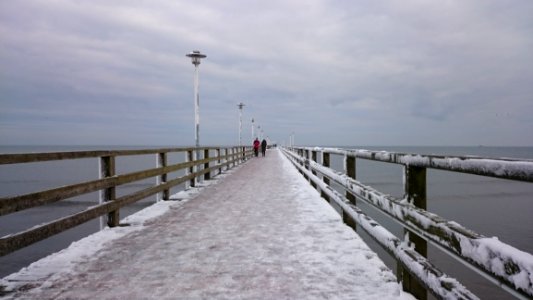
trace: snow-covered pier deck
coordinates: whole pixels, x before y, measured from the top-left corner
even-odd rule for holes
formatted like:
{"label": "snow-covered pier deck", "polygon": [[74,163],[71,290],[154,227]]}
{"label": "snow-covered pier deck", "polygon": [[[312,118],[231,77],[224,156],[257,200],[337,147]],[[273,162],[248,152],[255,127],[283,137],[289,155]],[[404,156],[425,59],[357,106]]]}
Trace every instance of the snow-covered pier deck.
{"label": "snow-covered pier deck", "polygon": [[411,295],[403,292],[394,275],[354,231],[343,223],[341,217],[307,182],[278,150],[270,150],[265,158],[255,158],[215,180],[196,193],[181,193],[187,199],[180,201],[161,201],[145,210],[124,220],[129,226],[108,228],[75,243],[69,248],[48,257],[0,281],[0,286],[4,284],[4,298],[67,299],[285,299],[414,299]]}

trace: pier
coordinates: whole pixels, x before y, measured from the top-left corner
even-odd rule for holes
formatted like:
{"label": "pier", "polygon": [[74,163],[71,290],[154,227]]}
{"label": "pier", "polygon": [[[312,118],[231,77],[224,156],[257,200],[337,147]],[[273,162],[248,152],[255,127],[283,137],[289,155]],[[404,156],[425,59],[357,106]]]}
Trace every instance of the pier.
{"label": "pier", "polygon": [[[210,148],[185,148],[124,151],[0,155],[0,163],[9,164],[64,159],[99,158],[101,179],[30,194],[0,199],[0,216],[85,193],[101,191],[101,204],[72,215],[0,239],[0,254],[4,255],[92,219],[103,216],[108,227],[62,251],[0,281],[0,296],[7,298],[133,298],[232,299],[426,299],[428,292],[440,299],[478,299],[457,280],[437,269],[427,258],[427,243],[431,243],[472,268],[517,298],[527,299],[533,296],[533,256],[496,240],[491,239],[426,211],[425,169],[433,168],[529,182],[533,182],[533,161],[498,160],[470,157],[442,157],[328,148],[269,149],[266,157],[252,158],[248,147]],[[355,177],[356,158],[405,165],[405,199],[395,199],[358,182]],[[356,201],[366,201],[403,225],[407,238],[399,239],[359,209]],[[125,174],[116,174],[116,156],[156,155],[157,168]],[[157,193],[159,201],[151,209],[160,211],[145,218],[132,216],[121,221],[120,207]],[[356,233],[364,230],[398,261],[398,273],[394,275]],[[150,177],[157,177],[156,186],[117,198],[115,189],[118,185]],[[329,168],[332,155],[343,156],[345,173]],[[175,152],[184,153],[187,161],[171,164],[167,155]],[[187,191],[172,195],[169,188],[187,182]],[[170,173],[183,169],[186,173],[172,179]],[[203,157],[195,157],[199,151]]]}

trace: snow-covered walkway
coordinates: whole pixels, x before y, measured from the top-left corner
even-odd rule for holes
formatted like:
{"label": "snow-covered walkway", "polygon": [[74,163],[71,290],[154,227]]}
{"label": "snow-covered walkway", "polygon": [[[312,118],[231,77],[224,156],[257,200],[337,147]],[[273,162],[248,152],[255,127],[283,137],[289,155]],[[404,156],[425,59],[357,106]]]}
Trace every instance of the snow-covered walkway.
{"label": "snow-covered walkway", "polygon": [[[403,293],[393,274],[350,228],[344,225],[338,215],[301,176],[278,150],[269,150],[266,158],[254,158],[214,184],[208,186],[188,201],[165,201],[167,212],[135,226],[107,229],[72,245],[70,249],[61,252],[19,273],[4,278],[0,283],[8,286],[34,272],[43,272],[53,264],[65,264],[54,274],[49,274],[25,287],[27,291],[8,294],[5,298],[65,299],[312,299],[415,299],[408,294]],[[98,249],[92,254],[84,253],[83,248],[90,252],[91,246]]]}

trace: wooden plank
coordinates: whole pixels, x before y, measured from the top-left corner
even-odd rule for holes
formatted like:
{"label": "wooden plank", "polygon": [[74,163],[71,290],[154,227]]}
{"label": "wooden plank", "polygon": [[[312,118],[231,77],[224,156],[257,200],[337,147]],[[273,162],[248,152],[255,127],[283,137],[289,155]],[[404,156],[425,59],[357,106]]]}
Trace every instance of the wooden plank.
{"label": "wooden plank", "polygon": [[[186,161],[189,162],[193,162],[187,171],[187,174],[194,174],[196,170],[194,162],[196,158],[195,157],[195,151],[191,150],[188,150],[187,152]],[[196,180],[194,176],[193,178],[191,178],[188,184],[189,187],[195,187],[196,183]]]}
{"label": "wooden plank", "polygon": [[[346,177],[347,176],[353,179],[356,179],[356,161],[355,157],[350,157],[345,155],[344,160],[344,169],[346,173]],[[343,214],[343,221],[350,227],[355,231],[357,231],[357,226],[355,221],[344,213]],[[347,188],[345,191],[345,195],[348,200],[353,204],[356,205],[356,198]],[[312,171],[315,172],[312,174],[316,174],[316,171]]]}
{"label": "wooden plank", "polygon": [[[109,178],[115,176],[115,157],[113,156],[100,157],[100,178]],[[116,197],[116,186],[113,186],[100,191],[101,194],[100,199],[101,201],[108,202],[114,201]],[[120,220],[119,209],[111,211],[107,213],[107,225],[110,227],[114,227],[119,225]]]}
{"label": "wooden plank", "polygon": [[[200,176],[219,168],[219,165],[204,169],[197,173],[194,173],[171,180],[166,183],[139,191],[135,193],[118,198],[114,201],[107,202],[87,209],[81,212],[77,213],[71,215],[15,234],[0,238],[0,256],[2,256],[64,231],[115,210],[126,205],[133,203],[187,181],[198,176]],[[221,165],[230,165],[234,161],[229,161]]]}
{"label": "wooden plank", "polygon": [[[221,155],[221,149],[219,148],[217,148],[216,151],[217,160],[217,164],[220,166],[222,158]],[[222,172],[222,168],[219,168],[217,174],[221,174]]]}
{"label": "wooden plank", "polygon": [[[204,164],[204,169],[209,169],[209,161],[210,161],[209,157],[210,157],[209,153],[209,149],[205,149],[204,152],[204,160],[209,160],[205,163]],[[204,180],[208,180],[211,178],[210,174],[211,176],[210,172],[204,174]]]}
{"label": "wooden plank", "polygon": [[[162,167],[166,167],[168,163],[167,157],[167,153],[166,152],[162,152],[157,154],[157,166],[158,168]],[[167,189],[160,194],[158,194],[158,200],[169,200],[170,196],[170,191],[171,190]],[[157,181],[157,185],[166,183],[167,181],[168,174],[167,173],[163,173],[158,177]]]}
{"label": "wooden plank", "polygon": [[[446,220],[435,214],[413,206],[405,201],[391,197],[346,176],[346,175],[324,167],[317,163],[311,162],[313,168],[319,173],[330,178],[350,190],[360,199],[375,207],[399,222],[405,227],[423,237],[457,260],[468,266],[494,283],[513,294],[533,296],[533,281],[529,278],[525,278],[530,282],[526,282],[527,291],[520,287],[515,286],[513,276],[527,271],[526,266],[532,263],[531,259],[526,256],[512,256],[505,253],[521,251],[512,246],[496,240],[486,243],[486,237],[461,226],[455,222]],[[287,150],[286,155],[296,160],[303,160]],[[494,264],[504,266],[506,268],[493,268]],[[490,261],[484,260],[483,257],[491,257]],[[500,250],[506,249],[504,254]]]}
{"label": "wooden plank", "polygon": [[[325,167],[329,168],[330,164],[330,154],[327,152],[322,152],[322,165]],[[322,191],[321,194],[321,196],[329,202],[330,199],[324,191]],[[327,185],[329,185],[330,181],[328,177],[324,176],[323,177],[323,182]]]}
{"label": "wooden plank", "polygon": [[[425,210],[427,209],[426,174],[426,168],[411,166],[404,166],[404,176],[405,180],[404,184],[405,198],[419,208]],[[397,274],[398,281],[402,283],[403,289],[413,295],[418,299],[423,300],[427,299],[427,292],[424,286],[419,279],[412,275],[399,259],[398,261]],[[408,234],[410,242],[415,245],[415,250],[422,256],[427,258],[427,242],[421,237],[408,229],[404,229],[404,234]]]}
{"label": "wooden plank", "polygon": [[396,237],[385,228],[368,216],[360,209],[339,193],[333,189],[322,180],[303,167],[294,160],[302,159],[289,152],[285,152],[288,158],[292,161],[294,166],[308,175],[333,202],[339,205],[346,217],[357,223],[359,228],[363,228],[370,236],[390,254],[402,262],[403,265],[411,272],[410,274],[418,279],[439,299],[479,299],[455,279],[449,276],[441,271],[424,257],[407,247]]}
{"label": "wooden plank", "polygon": [[374,151],[351,149],[327,148],[309,148],[312,149],[318,149],[327,153],[350,156],[363,159],[391,163],[456,172],[498,178],[518,181],[533,182],[533,160],[529,159],[497,158],[488,158],[473,156],[457,156],[423,155],[378,151]]}
{"label": "wooden plank", "polygon": [[117,210],[121,207],[135,202],[155,194],[186,181],[199,174],[191,174],[170,181],[164,184],[139,191],[129,195],[118,198],[114,201],[107,202],[87,209],[83,211],[27,230],[19,233],[0,238],[0,256],[2,256],[64,231],[76,226],[113,211]]}
{"label": "wooden plank", "polygon": [[[50,161],[64,160],[90,158],[95,158],[107,156],[122,156],[145,155],[161,153],[184,152],[197,149],[193,147],[183,147],[181,148],[170,148],[127,150],[111,150],[81,151],[59,152],[33,153],[0,154],[0,165],[5,164],[11,164],[37,162]],[[208,149],[210,150],[217,149],[217,147],[201,147],[197,150],[204,150]]]}
{"label": "wooden plank", "polygon": [[180,170],[192,166],[195,162],[187,162],[173,165],[167,167],[150,169],[112,177],[85,182],[33,193],[7,198],[0,198],[0,216],[22,210],[37,206],[51,203],[88,193],[140,180]]}

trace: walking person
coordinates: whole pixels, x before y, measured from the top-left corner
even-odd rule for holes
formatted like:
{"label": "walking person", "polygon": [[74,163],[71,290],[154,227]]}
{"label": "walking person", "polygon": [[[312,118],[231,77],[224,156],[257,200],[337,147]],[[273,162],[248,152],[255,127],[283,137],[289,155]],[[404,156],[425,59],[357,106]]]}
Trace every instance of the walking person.
{"label": "walking person", "polygon": [[255,157],[258,157],[258,154],[260,143],[258,139],[259,138],[256,138],[253,143],[253,146]]}
{"label": "walking person", "polygon": [[262,155],[264,158],[266,154],[267,145],[267,142],[264,138],[261,143],[261,147]]}

